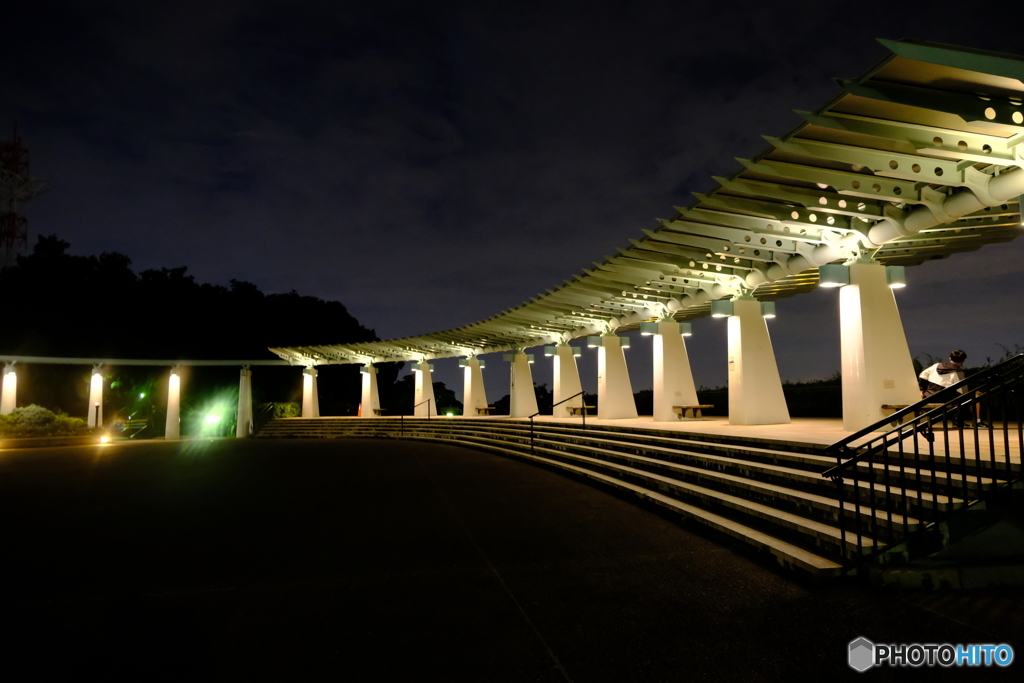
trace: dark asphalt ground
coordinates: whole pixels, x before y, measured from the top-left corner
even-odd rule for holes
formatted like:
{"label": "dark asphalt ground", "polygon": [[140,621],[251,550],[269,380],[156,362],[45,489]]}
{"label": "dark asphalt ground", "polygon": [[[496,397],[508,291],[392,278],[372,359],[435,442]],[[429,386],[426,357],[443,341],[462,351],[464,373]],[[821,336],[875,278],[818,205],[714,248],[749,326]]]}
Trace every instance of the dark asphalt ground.
{"label": "dark asphalt ground", "polygon": [[860,635],[876,642],[1010,643],[1024,657],[1024,591],[893,593],[843,583],[818,584],[774,569],[769,562],[721,544],[631,502],[544,468],[452,445],[372,440],[303,441],[220,441],[0,451],[0,518],[2,526],[0,680],[245,681],[720,681],[948,679],[1020,678],[1021,661],[1004,670],[876,669],[858,675],[846,665],[846,644]]}

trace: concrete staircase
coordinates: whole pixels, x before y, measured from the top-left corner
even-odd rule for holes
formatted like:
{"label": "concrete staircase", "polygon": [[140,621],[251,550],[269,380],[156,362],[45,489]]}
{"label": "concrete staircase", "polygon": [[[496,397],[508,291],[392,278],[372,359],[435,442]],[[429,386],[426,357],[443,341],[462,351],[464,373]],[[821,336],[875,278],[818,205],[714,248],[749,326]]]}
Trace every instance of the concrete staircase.
{"label": "concrete staircase", "polygon": [[[257,436],[261,438],[399,438],[451,442],[529,461],[638,497],[774,556],[781,565],[821,576],[841,575],[843,557],[851,558],[856,540],[840,533],[834,485],[819,474],[835,462],[821,454],[821,445],[768,442],[747,438],[691,434],[642,428],[591,426],[583,430],[579,424],[536,422],[532,450],[529,421],[504,419],[338,418],[272,420]],[[897,522],[912,530],[916,520],[898,518]]]}

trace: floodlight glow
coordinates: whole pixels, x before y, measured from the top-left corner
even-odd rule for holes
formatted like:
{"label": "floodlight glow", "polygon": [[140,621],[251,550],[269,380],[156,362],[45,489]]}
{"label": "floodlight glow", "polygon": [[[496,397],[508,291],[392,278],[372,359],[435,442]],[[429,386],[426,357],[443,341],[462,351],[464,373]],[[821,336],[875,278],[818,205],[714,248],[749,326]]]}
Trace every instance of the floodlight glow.
{"label": "floodlight glow", "polygon": [[767,319],[774,318],[776,317],[776,303],[771,301],[766,301],[764,302],[760,302],[760,307],[762,316]]}
{"label": "floodlight glow", "polygon": [[144,392],[142,393],[140,393],[138,397],[140,399],[144,399],[146,395]]}
{"label": "floodlight glow", "polygon": [[451,417],[455,415],[454,414],[453,412],[447,412],[446,415],[447,417]]}
{"label": "floodlight glow", "polygon": [[206,425],[215,425],[219,423],[221,419],[221,416],[216,414],[211,413],[206,415],[204,421]]}
{"label": "floodlight glow", "polygon": [[657,322],[652,322],[643,322],[640,327],[641,335],[646,336],[650,336],[654,335],[658,333],[658,326]]}
{"label": "floodlight glow", "polygon": [[99,442],[103,444],[109,443],[111,441],[111,437],[107,435],[104,435],[99,438]]}
{"label": "floodlight glow", "polygon": [[848,266],[837,264],[827,264],[819,267],[819,286],[829,288],[841,287],[850,284],[850,270]]}
{"label": "floodlight glow", "polygon": [[602,346],[602,341],[600,336],[587,336],[586,341],[588,348],[596,348]]}
{"label": "floodlight glow", "polygon": [[906,287],[906,275],[904,266],[886,266],[886,274],[888,286],[893,289]]}
{"label": "floodlight glow", "polygon": [[680,323],[680,332],[683,337],[692,336],[692,324],[688,322]]}
{"label": "floodlight glow", "polygon": [[720,300],[711,302],[711,313],[712,317],[716,318],[731,317],[734,313],[734,306],[732,300]]}

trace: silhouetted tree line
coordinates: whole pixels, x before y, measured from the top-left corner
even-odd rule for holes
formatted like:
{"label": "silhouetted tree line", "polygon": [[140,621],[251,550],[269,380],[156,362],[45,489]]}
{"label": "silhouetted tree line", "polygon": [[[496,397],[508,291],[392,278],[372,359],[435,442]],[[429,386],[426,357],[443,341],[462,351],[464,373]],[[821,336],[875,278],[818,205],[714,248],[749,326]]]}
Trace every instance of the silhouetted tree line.
{"label": "silhouetted tree line", "polygon": [[[231,279],[229,287],[200,283],[182,267],[133,272],[130,257],[116,252],[87,257],[68,254],[69,243],[53,235],[40,236],[30,255],[18,258],[17,265],[0,271],[0,353],[11,355],[71,357],[224,360],[276,359],[267,347],[348,343],[378,340],[374,331],[359,324],[342,303],[296,293],[264,294],[252,283]],[[85,413],[91,366],[20,365],[19,370],[19,406],[34,403],[76,415]],[[104,412],[110,417],[112,409],[140,417],[157,417],[165,409],[167,369],[120,366],[104,368],[108,383]],[[355,414],[360,396],[360,382],[357,365],[321,366],[319,388],[322,414]],[[301,377],[299,368],[255,367],[252,385],[256,402],[301,400]],[[238,367],[189,369],[183,388],[183,415],[212,391],[237,390]],[[394,385],[403,363],[378,365],[378,380],[384,402],[400,400],[404,387]]]}

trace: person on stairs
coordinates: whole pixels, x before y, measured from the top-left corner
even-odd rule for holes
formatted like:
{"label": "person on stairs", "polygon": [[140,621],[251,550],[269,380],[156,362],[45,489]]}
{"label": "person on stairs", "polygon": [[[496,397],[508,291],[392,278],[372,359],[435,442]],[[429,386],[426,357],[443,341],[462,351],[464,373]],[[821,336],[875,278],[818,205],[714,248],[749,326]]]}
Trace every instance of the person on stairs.
{"label": "person on stairs", "polygon": [[[966,376],[962,369],[963,364],[966,359],[967,355],[963,350],[955,350],[950,353],[949,360],[945,362],[936,363],[923,370],[919,376],[919,386],[922,398],[925,399],[965,379]],[[976,426],[984,428],[989,426],[980,420],[980,403],[976,402],[974,408]],[[968,391],[964,388],[960,388],[961,395]],[[958,423],[960,418],[958,413]]]}

